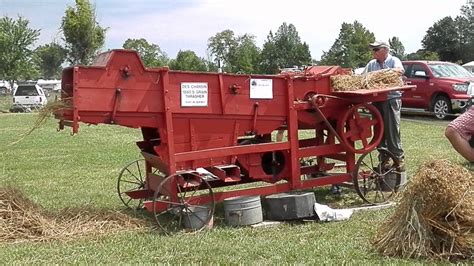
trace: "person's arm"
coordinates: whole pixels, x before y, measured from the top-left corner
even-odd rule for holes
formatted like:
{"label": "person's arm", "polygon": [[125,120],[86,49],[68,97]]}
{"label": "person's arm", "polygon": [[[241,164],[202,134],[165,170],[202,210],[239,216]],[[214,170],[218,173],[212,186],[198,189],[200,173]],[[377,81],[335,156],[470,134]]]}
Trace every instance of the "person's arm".
{"label": "person's arm", "polygon": [[469,141],[465,140],[456,129],[450,126],[448,126],[445,131],[445,135],[448,139],[455,150],[462,156],[467,160],[472,163],[474,162],[474,150],[471,146]]}
{"label": "person's arm", "polygon": [[401,60],[396,57],[392,57],[394,61],[394,65],[393,69],[397,71],[398,72],[403,75],[405,71],[402,63]]}

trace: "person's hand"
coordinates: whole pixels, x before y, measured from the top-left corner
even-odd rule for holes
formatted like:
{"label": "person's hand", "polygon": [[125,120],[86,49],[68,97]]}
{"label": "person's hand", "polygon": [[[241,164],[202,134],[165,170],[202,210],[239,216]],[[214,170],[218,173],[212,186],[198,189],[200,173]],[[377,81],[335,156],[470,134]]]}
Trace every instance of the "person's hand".
{"label": "person's hand", "polygon": [[394,71],[401,75],[405,74],[404,73],[404,69],[402,68],[393,68]]}

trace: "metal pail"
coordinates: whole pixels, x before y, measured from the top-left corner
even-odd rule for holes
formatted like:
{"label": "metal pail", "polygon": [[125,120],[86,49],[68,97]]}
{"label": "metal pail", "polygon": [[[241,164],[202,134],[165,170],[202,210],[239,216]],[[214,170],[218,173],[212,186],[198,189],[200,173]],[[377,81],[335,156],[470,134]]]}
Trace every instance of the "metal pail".
{"label": "metal pail", "polygon": [[224,200],[224,204],[225,220],[227,224],[232,226],[245,225],[249,225],[259,223],[263,221],[263,217],[261,203],[259,196],[240,196],[229,198]]}
{"label": "metal pail", "polygon": [[209,208],[208,206],[192,206],[187,209],[188,210],[183,210],[183,224],[185,228],[190,229],[196,230],[202,228],[205,224],[207,221],[207,228],[212,228],[213,221],[213,217],[211,217],[209,221],[208,221],[210,213]]}
{"label": "metal pail", "polygon": [[[405,184],[407,180],[406,177],[406,172],[396,173],[391,172],[384,177],[383,178],[383,182],[380,182],[381,190],[384,191],[390,191],[394,190],[397,191],[401,189]],[[398,181],[398,175],[400,179]]]}

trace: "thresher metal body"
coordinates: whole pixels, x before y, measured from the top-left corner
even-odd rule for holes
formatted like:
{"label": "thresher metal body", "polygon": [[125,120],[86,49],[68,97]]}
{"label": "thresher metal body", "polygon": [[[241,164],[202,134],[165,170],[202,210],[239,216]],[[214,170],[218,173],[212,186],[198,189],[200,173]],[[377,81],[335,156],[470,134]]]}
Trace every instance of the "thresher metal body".
{"label": "thresher metal body", "polygon": [[[203,188],[199,182],[183,182],[188,177],[203,177],[211,188],[230,187],[216,193],[186,196],[198,202],[218,201],[235,196],[265,195],[351,181],[356,163],[356,154],[369,152],[378,146],[383,133],[383,122],[379,113],[370,103],[386,100],[388,91],[409,89],[411,86],[349,92],[332,92],[330,76],[347,73],[343,68],[336,66],[317,66],[306,69],[304,73],[275,75],[248,75],[171,71],[167,68],[145,68],[136,52],[129,50],[112,50],[99,56],[91,66],[74,66],[64,70],[62,80],[62,100],[70,103],[70,107],[57,112],[56,117],[60,119],[60,127],[71,126],[74,134],[78,132],[80,122],[91,124],[112,124],[141,129],[143,140],[136,142],[146,161],[146,179],[143,186],[125,193],[132,199],[151,199],[157,188],[168,175],[176,178],[160,193],[169,194],[171,201],[179,201],[179,193],[195,187]],[[144,203],[148,210],[159,210],[170,206],[149,200]],[[265,184],[241,189],[233,189],[229,186],[263,181]],[[336,169],[335,160],[343,163],[342,171],[330,172]],[[300,140],[298,133],[305,129],[309,137]],[[369,115],[359,115],[360,107],[368,110]],[[312,164],[301,163],[304,158],[312,158]],[[287,131],[287,139],[280,138],[283,131]],[[196,170],[205,168],[207,176]]]}

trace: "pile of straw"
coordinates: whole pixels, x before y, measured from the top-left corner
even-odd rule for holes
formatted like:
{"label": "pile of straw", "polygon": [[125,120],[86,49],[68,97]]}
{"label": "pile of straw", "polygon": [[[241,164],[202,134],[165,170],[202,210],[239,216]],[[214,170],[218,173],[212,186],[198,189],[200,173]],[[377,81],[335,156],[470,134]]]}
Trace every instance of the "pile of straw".
{"label": "pile of straw", "polygon": [[389,69],[384,69],[375,71],[360,75],[339,75],[331,76],[332,87],[334,91],[352,91],[364,89],[369,89],[369,90],[385,88],[403,86],[403,83],[400,72]]}
{"label": "pile of straw", "polygon": [[78,209],[65,209],[56,214],[48,213],[42,208],[32,202],[16,189],[8,187],[0,187],[0,242],[13,242],[59,240],[70,240],[78,237],[87,236],[94,236],[121,231],[130,230],[134,230],[144,228],[145,224],[144,220],[128,216],[128,215],[114,211],[100,210],[96,210],[88,208]]}
{"label": "pile of straw", "polygon": [[382,254],[390,256],[397,256],[407,258],[422,258],[455,260],[460,259],[474,259],[474,175],[464,168],[444,160],[435,160],[424,164],[418,171],[402,194],[400,202],[395,211],[394,215],[379,228],[373,243],[376,249]]}

